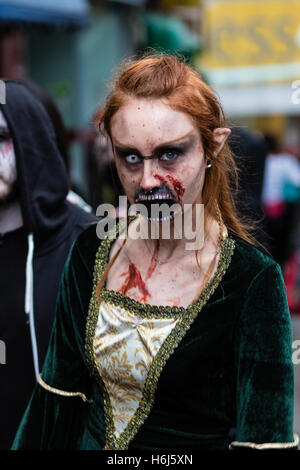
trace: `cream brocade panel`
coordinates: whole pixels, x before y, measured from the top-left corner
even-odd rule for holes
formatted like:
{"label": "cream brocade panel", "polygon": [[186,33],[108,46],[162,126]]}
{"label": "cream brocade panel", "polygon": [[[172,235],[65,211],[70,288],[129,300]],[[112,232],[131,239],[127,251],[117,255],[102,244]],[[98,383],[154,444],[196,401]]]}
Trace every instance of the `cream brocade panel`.
{"label": "cream brocade panel", "polygon": [[145,380],[153,359],[165,340],[177,323],[178,319],[168,318],[141,318],[121,307],[102,301],[100,305],[96,331],[93,344],[95,359],[100,374],[109,394],[111,402],[116,436],[118,438],[134,415],[142,397]]}

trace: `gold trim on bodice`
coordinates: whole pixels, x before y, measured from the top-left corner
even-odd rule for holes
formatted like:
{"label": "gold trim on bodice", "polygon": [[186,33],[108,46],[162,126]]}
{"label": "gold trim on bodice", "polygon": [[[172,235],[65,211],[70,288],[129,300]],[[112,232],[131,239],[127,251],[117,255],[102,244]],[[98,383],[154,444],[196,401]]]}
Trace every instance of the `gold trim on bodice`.
{"label": "gold trim on bodice", "polygon": [[106,386],[107,378],[102,376],[103,372],[99,371],[99,365],[97,359],[97,326],[99,318],[99,306],[96,295],[96,289],[98,282],[108,263],[111,245],[123,225],[122,220],[118,223],[117,232],[112,231],[112,235],[108,235],[100,244],[96,255],[93,282],[93,290],[90,303],[86,329],[86,353],[91,369],[103,392],[106,424],[106,443],[104,449],[111,450],[126,450],[129,444],[149,415],[153,405],[158,381],[165,364],[181,341],[202,309],[208,301],[220,283],[228,268],[236,245],[234,239],[224,234],[221,242],[220,255],[217,268],[214,274],[203,290],[197,301],[186,308],[182,307],[151,305],[142,303],[121,293],[102,288],[101,295],[101,302],[121,307],[125,311],[142,319],[176,319],[176,323],[164,340],[149,365],[138,404],[123,431],[119,435],[115,425],[114,412],[114,400],[110,394],[110,388]]}
{"label": "gold trim on bodice", "polygon": [[262,443],[246,442],[234,441],[230,444],[229,448],[230,450],[234,450],[236,448],[247,448],[257,450],[261,450],[282,449],[297,448],[299,443],[299,436],[296,434],[294,434],[294,440],[293,442],[281,443],[280,442]]}
{"label": "gold trim on bodice", "polygon": [[177,323],[178,319],[163,318],[159,319],[142,318],[118,306],[105,302],[101,302],[96,331],[94,338],[94,353],[99,372],[109,394],[112,407],[115,435],[118,438],[124,430],[136,411],[141,400],[145,381],[153,361],[163,342]]}

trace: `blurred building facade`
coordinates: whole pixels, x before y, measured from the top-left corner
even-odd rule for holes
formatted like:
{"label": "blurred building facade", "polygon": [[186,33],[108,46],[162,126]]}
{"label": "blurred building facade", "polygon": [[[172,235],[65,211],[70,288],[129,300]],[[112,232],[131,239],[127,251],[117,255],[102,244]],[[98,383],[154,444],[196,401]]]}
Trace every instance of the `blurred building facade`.
{"label": "blurred building facade", "polygon": [[217,1],[205,0],[203,4],[203,22],[204,54],[198,59],[198,64],[204,72],[208,80],[218,93],[227,115],[240,124],[244,124],[265,132],[272,132],[282,139],[293,153],[300,155],[300,6],[299,0],[215,0]]}
{"label": "blurred building facade", "polygon": [[73,139],[71,168],[76,186],[84,197],[88,195],[87,180],[81,131],[89,128],[93,114],[101,105],[109,91],[109,80],[114,69],[125,59],[148,47],[191,55],[201,50],[199,2],[194,0],[187,2],[172,0],[155,1],[137,0],[48,0],[41,2],[37,0],[2,0],[0,7],[0,76],[13,79],[30,79],[44,89],[56,103]]}
{"label": "blurred building facade", "polygon": [[87,195],[85,168],[80,132],[89,126],[92,115],[101,104],[108,92],[108,83],[112,70],[122,59],[135,53],[140,44],[143,34],[138,17],[143,1],[113,2],[77,0],[45,1],[41,4],[34,0],[6,1],[0,4],[0,75],[7,78],[18,79],[27,78],[37,83],[54,99],[73,138],[71,167],[76,185],[83,195]]}

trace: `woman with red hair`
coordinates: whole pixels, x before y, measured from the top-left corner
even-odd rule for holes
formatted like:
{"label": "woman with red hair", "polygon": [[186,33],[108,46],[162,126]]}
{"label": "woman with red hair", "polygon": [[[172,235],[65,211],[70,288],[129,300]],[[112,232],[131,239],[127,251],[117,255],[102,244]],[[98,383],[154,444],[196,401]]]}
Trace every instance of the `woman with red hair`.
{"label": "woman with red hair", "polygon": [[[136,450],[214,450],[248,448],[297,449],[298,438],[293,432],[293,373],[290,317],[280,266],[256,245],[253,229],[237,212],[234,198],[238,179],[238,171],[226,141],[230,131],[226,125],[221,106],[210,88],[193,68],[174,56],[159,54],[126,63],[96,119],[99,129],[110,139],[120,180],[129,205],[135,205],[140,214],[116,219],[104,219],[98,228],[91,227],[78,237],[70,253],[61,283],[52,338],[43,370],[16,437],[13,448]],[[106,222],[110,228],[105,237],[101,236]],[[187,230],[180,230],[187,219],[191,222]],[[198,243],[190,244],[191,233],[195,234]],[[161,210],[155,213],[154,206]]]}

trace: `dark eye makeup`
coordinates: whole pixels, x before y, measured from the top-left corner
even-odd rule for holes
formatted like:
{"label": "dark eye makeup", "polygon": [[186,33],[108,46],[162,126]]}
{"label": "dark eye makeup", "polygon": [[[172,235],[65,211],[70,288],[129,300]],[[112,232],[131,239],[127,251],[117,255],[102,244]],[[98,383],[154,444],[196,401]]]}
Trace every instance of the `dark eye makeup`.
{"label": "dark eye makeup", "polygon": [[[116,146],[115,147],[116,152],[119,158],[124,159],[127,163],[131,164],[136,164],[141,163],[143,159],[156,158],[164,162],[169,162],[171,163],[176,161],[180,157],[184,155],[189,149],[190,145],[186,143],[182,144],[172,145],[162,146],[156,149],[153,155],[149,156],[143,156],[137,149],[133,148],[120,147]],[[130,162],[126,159],[131,156],[136,157],[140,160],[138,161],[134,161]]]}
{"label": "dark eye makeup", "polygon": [[1,127],[0,125],[0,143],[8,140],[11,138],[10,134],[7,128],[5,127]]}

